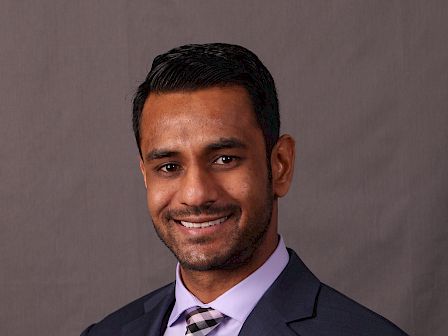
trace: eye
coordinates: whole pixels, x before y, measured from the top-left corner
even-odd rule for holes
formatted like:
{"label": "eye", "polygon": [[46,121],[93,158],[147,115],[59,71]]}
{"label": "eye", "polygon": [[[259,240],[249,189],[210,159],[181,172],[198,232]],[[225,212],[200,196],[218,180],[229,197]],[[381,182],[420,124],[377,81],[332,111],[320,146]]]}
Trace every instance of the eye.
{"label": "eye", "polygon": [[221,165],[224,165],[229,164],[235,161],[236,159],[236,157],[232,156],[224,155],[222,156],[221,156],[214,161],[214,163]]}
{"label": "eye", "polygon": [[161,171],[167,173],[172,173],[176,172],[180,170],[180,166],[178,164],[172,163],[168,163],[163,165],[158,169]]}

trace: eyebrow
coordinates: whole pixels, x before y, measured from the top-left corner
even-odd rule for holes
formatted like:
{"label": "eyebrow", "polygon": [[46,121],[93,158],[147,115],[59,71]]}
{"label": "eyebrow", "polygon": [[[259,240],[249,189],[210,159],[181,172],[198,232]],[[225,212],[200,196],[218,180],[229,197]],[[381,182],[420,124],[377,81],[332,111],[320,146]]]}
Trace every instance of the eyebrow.
{"label": "eyebrow", "polygon": [[145,157],[146,161],[156,160],[158,159],[167,158],[175,156],[179,154],[179,152],[175,151],[166,150],[162,149],[155,149],[146,154]]}
{"label": "eyebrow", "polygon": [[232,137],[233,138],[221,138],[217,141],[209,144],[206,147],[207,150],[210,151],[225,149],[240,148],[244,149],[248,146],[241,141],[237,139]]}
{"label": "eyebrow", "polygon": [[[226,149],[239,148],[243,148],[244,150],[248,146],[241,141],[235,138],[220,138],[218,141],[210,143],[205,147],[206,151],[210,152],[218,150]],[[145,157],[146,161],[150,161],[155,160],[177,156],[181,153],[180,152],[171,150],[161,149],[155,149],[146,154]]]}

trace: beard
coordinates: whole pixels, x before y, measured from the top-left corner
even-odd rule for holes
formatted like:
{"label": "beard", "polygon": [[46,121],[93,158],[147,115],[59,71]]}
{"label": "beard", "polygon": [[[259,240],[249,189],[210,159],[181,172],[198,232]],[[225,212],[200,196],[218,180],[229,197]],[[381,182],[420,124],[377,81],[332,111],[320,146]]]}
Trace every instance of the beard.
{"label": "beard", "polygon": [[[152,219],[153,224],[157,234],[160,239],[170,250],[175,256],[183,268],[196,271],[224,270],[235,269],[249,262],[263,241],[271,223],[272,211],[274,199],[273,197],[271,183],[267,183],[268,185],[263,201],[258,203],[255,208],[251,208],[247,215],[244,223],[242,223],[242,208],[237,204],[228,204],[221,206],[198,206],[175,210],[168,209],[163,213],[161,222],[157,223]],[[234,225],[234,228],[229,235],[220,239],[225,239],[225,243],[222,248],[211,253],[205,253],[201,252],[201,246],[209,244],[213,244],[213,238],[205,236],[193,238],[184,243],[172,233],[175,225],[182,225],[174,222],[173,218],[179,218],[190,215],[206,215],[219,217],[227,213],[232,213],[230,223],[218,224],[219,225]]]}

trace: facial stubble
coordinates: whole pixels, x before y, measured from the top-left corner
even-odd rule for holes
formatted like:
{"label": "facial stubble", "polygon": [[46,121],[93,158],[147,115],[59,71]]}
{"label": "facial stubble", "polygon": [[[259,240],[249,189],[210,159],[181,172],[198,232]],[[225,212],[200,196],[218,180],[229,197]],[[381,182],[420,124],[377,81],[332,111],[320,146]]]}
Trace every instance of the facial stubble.
{"label": "facial stubble", "polygon": [[[271,222],[273,204],[274,200],[270,175],[268,173],[268,181],[264,200],[257,209],[248,214],[246,225],[240,230],[237,225],[241,220],[241,207],[235,204],[226,207],[237,209],[232,215],[234,223],[226,223],[223,225],[235,225],[234,235],[228,238],[226,245],[230,247],[224,252],[220,251],[213,255],[194,255],[194,253],[187,252],[170,233],[169,230],[172,225],[181,225],[167,218],[161,223],[167,230],[166,234],[159,226],[154,223],[154,219],[152,218],[153,225],[159,238],[175,256],[183,268],[196,271],[225,270],[236,269],[250,262],[257,250],[263,242],[265,238]],[[193,242],[198,245],[210,243],[208,237],[202,237]]]}

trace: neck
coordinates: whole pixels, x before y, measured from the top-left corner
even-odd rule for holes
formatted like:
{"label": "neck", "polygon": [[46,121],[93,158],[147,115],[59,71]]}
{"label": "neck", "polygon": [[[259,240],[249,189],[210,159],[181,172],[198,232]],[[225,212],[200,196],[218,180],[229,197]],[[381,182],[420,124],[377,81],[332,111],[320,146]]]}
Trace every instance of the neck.
{"label": "neck", "polygon": [[241,265],[234,269],[222,269],[206,271],[197,271],[185,268],[180,265],[180,273],[183,283],[188,290],[203,303],[208,303],[214,300],[246,278],[264,264],[276,249],[278,242],[277,225],[271,224],[260,245],[253,254],[251,258]]}

